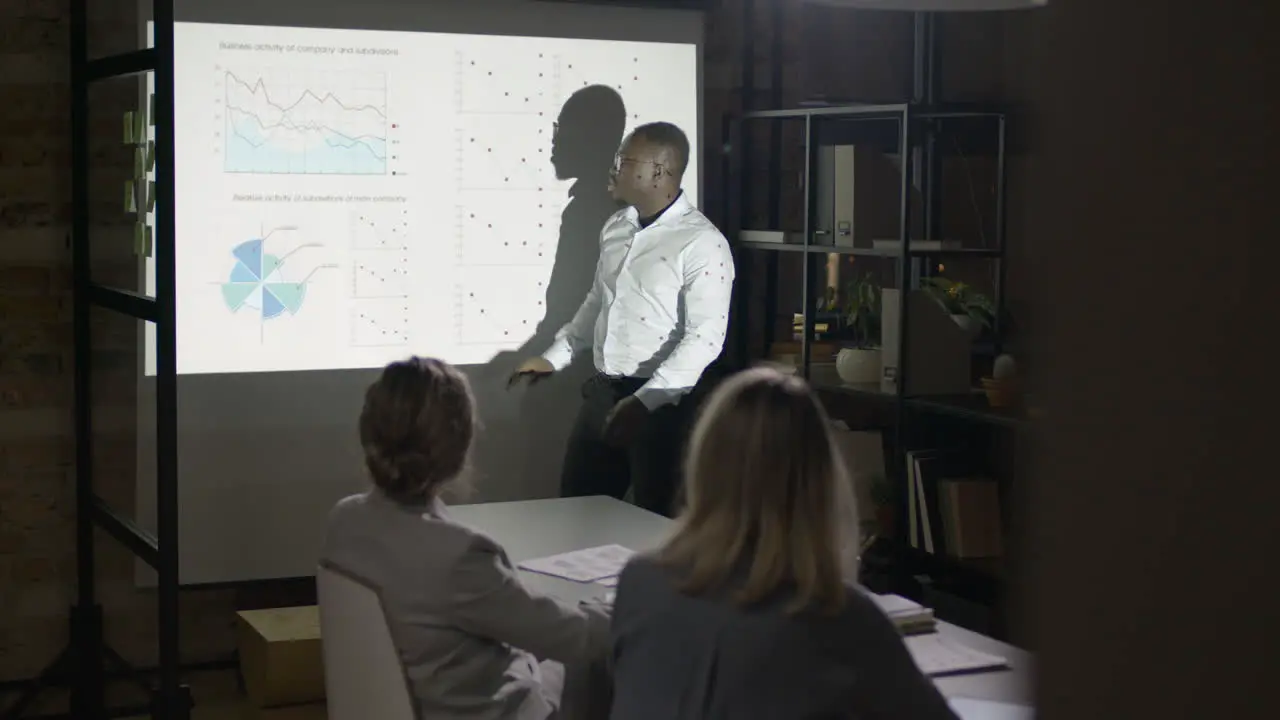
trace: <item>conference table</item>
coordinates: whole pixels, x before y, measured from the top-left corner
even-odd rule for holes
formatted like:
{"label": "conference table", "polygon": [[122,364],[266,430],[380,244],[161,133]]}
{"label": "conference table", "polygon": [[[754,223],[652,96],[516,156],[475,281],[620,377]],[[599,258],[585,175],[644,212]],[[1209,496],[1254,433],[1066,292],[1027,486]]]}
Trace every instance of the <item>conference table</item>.
{"label": "conference table", "polygon": [[[504,502],[451,506],[450,513],[455,519],[484,532],[505,547],[513,563],[587,548],[616,544],[641,552],[656,548],[672,529],[671,520],[609,497],[589,497]],[[1008,659],[1009,669],[935,678],[936,685],[948,698],[967,698],[1015,704],[1032,704],[1032,658],[1029,653],[1010,645],[939,620],[938,632],[951,642]],[[521,571],[523,580],[528,587],[569,602],[601,597],[610,590],[602,585],[579,583],[533,572]]]}

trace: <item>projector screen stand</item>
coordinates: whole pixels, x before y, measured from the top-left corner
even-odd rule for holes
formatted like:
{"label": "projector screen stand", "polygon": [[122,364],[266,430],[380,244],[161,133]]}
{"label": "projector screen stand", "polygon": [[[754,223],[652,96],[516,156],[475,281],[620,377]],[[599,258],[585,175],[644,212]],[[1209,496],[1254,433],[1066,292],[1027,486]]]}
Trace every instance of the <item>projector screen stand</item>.
{"label": "projector screen stand", "polygon": [[[149,684],[146,674],[133,666],[105,643],[103,632],[103,612],[100,604],[73,605],[70,609],[69,642],[54,660],[29,683],[0,717],[4,720],[17,720],[48,690],[61,686],[71,686],[69,717],[87,720],[105,720],[110,717],[149,714],[154,718],[188,720],[193,703],[187,686],[178,686],[178,698],[165,699]],[[105,701],[106,680],[111,676],[128,680],[151,696],[150,704],[139,707],[108,708]],[[178,708],[178,713],[164,713],[163,708]]]}
{"label": "projector screen stand", "polygon": [[[70,643],[3,714],[3,720],[18,719],[46,688],[70,682],[70,718],[85,720],[150,713],[155,720],[190,720],[192,704],[190,691],[181,681],[178,602],[179,580],[177,468],[176,277],[174,258],[174,10],[172,0],[152,0],[149,44],[146,24],[140,28],[142,49],[89,59],[87,0],[72,0],[70,7],[70,39],[72,162],[71,250],[73,269],[74,396],[77,601],[70,611]],[[112,508],[94,489],[93,363],[95,359],[92,317],[96,309],[101,317],[112,313],[151,323],[155,330],[157,530],[155,536]],[[107,91],[111,104],[136,93],[124,118],[124,142],[137,157],[151,156],[152,161],[135,163],[125,213],[134,215],[135,243],[131,259],[150,262],[154,269],[154,298],[140,282],[133,291],[94,283],[91,272],[91,141],[90,90],[104,81],[127,94]],[[157,571],[158,678],[155,684],[104,643],[103,609],[97,595],[95,531],[101,530]],[[131,680],[149,694],[148,708],[106,708],[107,677]]]}

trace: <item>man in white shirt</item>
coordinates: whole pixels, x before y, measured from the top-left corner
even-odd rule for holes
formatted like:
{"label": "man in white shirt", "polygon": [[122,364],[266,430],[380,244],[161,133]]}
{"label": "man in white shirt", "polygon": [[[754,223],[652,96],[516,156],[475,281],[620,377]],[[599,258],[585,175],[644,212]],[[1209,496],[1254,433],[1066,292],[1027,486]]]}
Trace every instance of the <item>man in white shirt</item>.
{"label": "man in white shirt", "polygon": [[511,379],[535,382],[567,366],[578,351],[592,350],[597,374],[585,384],[581,407],[565,453],[561,486],[562,496],[606,494],[622,499],[630,485],[637,505],[662,514],[671,514],[679,484],[679,469],[690,405],[687,397],[723,348],[735,273],[732,255],[724,235],[685,197],[680,186],[690,150],[686,135],[674,124],[659,122],[637,127],[621,145],[608,186],[614,197],[627,206],[609,219],[602,230],[600,254],[593,285],[573,319],[561,329],[547,352],[523,362]]}

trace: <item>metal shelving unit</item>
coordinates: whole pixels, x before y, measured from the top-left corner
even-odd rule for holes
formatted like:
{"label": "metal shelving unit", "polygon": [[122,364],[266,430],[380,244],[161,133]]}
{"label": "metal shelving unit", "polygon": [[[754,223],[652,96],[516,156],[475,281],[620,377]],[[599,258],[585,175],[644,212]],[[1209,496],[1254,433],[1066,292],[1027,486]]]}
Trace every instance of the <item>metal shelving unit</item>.
{"label": "metal shelving unit", "polygon": [[[173,37],[173,0],[154,0],[151,5],[155,40],[151,48],[93,59],[89,59],[87,0],[72,0],[70,32],[72,159],[72,247],[74,286],[74,352],[77,599],[70,611],[70,641],[61,654],[4,713],[4,719],[20,718],[43,690],[69,678],[71,689],[70,717],[80,720],[103,720],[114,716],[147,713],[159,720],[188,720],[192,708],[191,694],[180,678],[178,607],[179,598],[176,339],[175,335]],[[94,283],[90,270],[90,88],[100,82],[154,72],[154,103],[151,110],[155,136],[155,296]],[[91,313],[94,306],[156,325],[157,532],[154,536],[111,507],[95,491],[93,482]],[[158,572],[159,680],[153,687],[104,642],[103,609],[98,598],[95,577],[95,528],[101,529]],[[150,690],[151,704],[143,708],[107,708],[105,690],[109,664],[113,675],[136,679]]]}
{"label": "metal shelving unit", "polygon": [[[741,147],[744,123],[773,120],[795,120],[804,122],[805,145],[804,222],[799,243],[735,242],[737,249],[766,252],[896,258],[899,287],[906,290],[912,274],[911,261],[917,259],[986,258],[996,263],[998,268],[995,292],[995,351],[999,352],[1005,252],[1005,150],[1007,130],[1006,112],[1002,109],[967,106],[932,106],[910,103],[885,105],[852,105],[748,112],[728,121],[729,168],[726,175],[736,183],[730,194],[738,199],[739,207],[747,201],[741,179],[752,170],[743,153],[732,150]],[[995,247],[989,248],[922,249],[911,247],[911,197],[915,184],[914,163],[904,162],[900,176],[899,237],[897,250],[888,251],[873,248],[833,246],[814,242],[815,206],[812,190],[815,184],[817,144],[815,138],[819,124],[833,122],[890,122],[896,125],[898,157],[906,158],[923,143],[929,132],[924,129],[924,124],[962,118],[989,121],[993,125],[997,158]],[[806,327],[802,337],[802,370],[807,377],[811,362],[810,349],[815,314],[810,296],[811,272],[806,272],[803,281]],[[740,235],[742,213],[735,210],[732,204],[727,214],[730,221],[729,235],[735,239]],[[771,183],[769,206],[772,213],[770,226],[778,226],[776,183]],[[745,333],[738,332],[738,357],[748,357]],[[772,154],[767,172],[770,179],[780,174],[777,156]],[[901,326],[906,327],[908,311],[905,303],[902,308]],[[906,357],[905,347],[899,347],[899,357]],[[906,342],[906,333],[899,333],[900,342]],[[933,215],[937,208],[928,210],[927,215]]]}
{"label": "metal shelving unit", "polygon": [[[726,234],[733,239],[740,269],[731,349],[741,365],[764,354],[749,347],[749,300],[761,291],[751,287],[754,262],[768,263],[763,292],[766,320],[771,325],[778,321],[777,269],[780,257],[797,254],[822,256],[837,255],[893,259],[898,288],[905,292],[918,287],[918,277],[936,263],[957,258],[977,258],[995,264],[993,302],[997,313],[987,353],[997,355],[1002,351],[1005,265],[1005,210],[1007,113],[1003,108],[910,102],[897,104],[860,104],[746,112],[727,120],[726,176],[731,182]],[[816,243],[817,150],[831,124],[888,125],[892,130],[892,146],[880,148],[901,159],[898,245],[891,251],[859,247],[840,247]],[[945,133],[948,122],[984,123],[992,134],[989,147],[996,157],[994,247],[943,249],[912,247],[912,238],[935,237],[939,200],[936,137]],[[814,385],[822,392],[871,403],[893,414],[885,466],[900,491],[906,487],[906,451],[922,426],[945,421],[971,427],[985,426],[999,431],[1020,425],[1019,415],[987,407],[983,396],[912,396],[905,362],[901,363],[896,393],[888,394],[875,387]],[[745,127],[753,123],[783,123],[804,123],[803,224],[793,244],[739,241],[748,200],[742,178],[762,174],[769,178],[767,230],[780,230],[779,191],[780,161],[779,142],[773,141],[768,165],[762,168],[743,148]],[[882,546],[882,560],[898,578],[912,578],[943,573],[962,578],[973,596],[989,602],[1000,594],[1003,581],[987,565],[927,554],[908,546],[906,502],[898,502],[898,531]],[[806,261],[800,289],[804,326],[800,334],[799,371],[811,381],[818,291],[822,288],[815,263]],[[909,358],[909,303],[899,306],[898,358]],[[913,218],[922,214],[926,228],[912,228]],[[916,192],[926,207],[913,207]],[[770,342],[771,327],[766,330],[765,345]]]}

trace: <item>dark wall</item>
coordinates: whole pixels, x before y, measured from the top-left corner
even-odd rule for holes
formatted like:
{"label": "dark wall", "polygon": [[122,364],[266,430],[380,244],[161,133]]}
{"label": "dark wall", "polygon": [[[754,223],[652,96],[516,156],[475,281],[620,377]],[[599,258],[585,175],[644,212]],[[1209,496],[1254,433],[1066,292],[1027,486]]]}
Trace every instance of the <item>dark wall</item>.
{"label": "dark wall", "polygon": [[1269,3],[1229,0],[1208,3],[1070,0],[1050,3],[1029,57],[1036,115],[1035,161],[1027,177],[1026,235],[1037,256],[1027,278],[1036,319],[1038,391],[1048,411],[1034,459],[1028,542],[1035,544],[1033,621],[1042,663],[1043,718],[1280,718],[1280,698],[1274,690],[1275,647],[1280,646],[1280,583],[1270,576],[1280,544],[1280,483],[1274,454],[1279,346],[1272,337],[1279,315],[1264,282],[1276,259],[1277,99],[1264,80],[1280,64],[1273,36],[1277,14]]}

